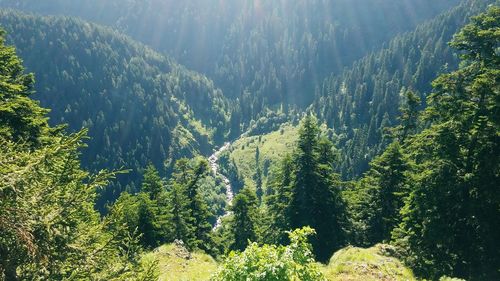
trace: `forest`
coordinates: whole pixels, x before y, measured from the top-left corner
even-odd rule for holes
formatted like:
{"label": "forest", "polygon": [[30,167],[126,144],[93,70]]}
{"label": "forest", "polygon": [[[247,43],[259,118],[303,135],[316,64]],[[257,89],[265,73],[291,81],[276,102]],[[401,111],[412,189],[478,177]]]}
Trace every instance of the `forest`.
{"label": "forest", "polygon": [[441,280],[500,280],[500,3],[496,0],[397,1],[393,0],[209,1],[178,1],[0,0],[0,280]]}

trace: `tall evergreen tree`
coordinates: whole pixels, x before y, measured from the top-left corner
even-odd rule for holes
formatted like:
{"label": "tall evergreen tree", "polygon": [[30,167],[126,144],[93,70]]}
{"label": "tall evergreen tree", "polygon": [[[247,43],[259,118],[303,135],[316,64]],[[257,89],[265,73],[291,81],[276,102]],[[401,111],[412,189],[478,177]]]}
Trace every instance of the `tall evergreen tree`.
{"label": "tall evergreen tree", "polygon": [[149,198],[150,194],[142,193],[138,195],[137,201],[137,231],[141,234],[140,239],[145,248],[152,248],[157,247],[161,238],[161,228],[159,225],[157,215],[157,207],[154,201]]}
{"label": "tall evergreen tree", "polygon": [[320,130],[315,117],[308,115],[302,120],[296,150],[293,161],[294,165],[291,186],[291,199],[289,207],[290,225],[293,229],[305,226],[310,226],[316,230],[317,236],[312,239],[315,254],[319,260],[326,261],[332,253],[344,244],[344,232],[343,225],[345,218],[344,205],[340,195],[340,176],[333,171],[333,157],[332,153],[333,145],[327,140],[320,137]]}
{"label": "tall evergreen tree", "polygon": [[458,71],[440,76],[433,84],[435,90],[428,100],[429,108],[423,113],[426,118],[434,123],[430,128],[413,138],[408,149],[415,161],[417,170],[411,177],[411,192],[402,213],[403,221],[394,235],[398,243],[408,251],[408,261],[418,273],[436,278],[445,274],[475,280],[500,280],[500,244],[497,238],[500,231],[500,194],[497,189],[500,178],[500,120],[499,116],[500,82],[500,57],[498,51],[498,42],[500,42],[500,7],[491,7],[488,12],[473,18],[472,23],[463,28],[454,38],[451,45],[462,51],[463,63]]}
{"label": "tall evergreen tree", "polygon": [[189,224],[190,216],[189,210],[187,208],[187,199],[183,190],[182,186],[174,182],[169,193],[170,204],[172,216],[172,221],[174,230],[173,233],[173,238],[183,241],[183,242],[187,247],[191,248],[195,247],[196,241],[195,243],[194,232],[191,225]]}
{"label": "tall evergreen tree", "polygon": [[384,241],[389,242],[392,230],[401,222],[400,211],[403,206],[404,199],[408,192],[406,172],[409,169],[408,164],[404,158],[402,150],[398,142],[394,142],[387,148],[385,152],[370,163],[370,169],[358,183],[357,192],[356,196],[360,197],[360,205],[356,211],[360,217],[360,222],[364,228],[356,230],[363,232],[364,237],[361,243],[371,245]]}
{"label": "tall evergreen tree", "polygon": [[287,231],[291,230],[290,221],[290,210],[291,190],[292,176],[294,168],[291,155],[286,155],[281,161],[280,166],[274,171],[269,184],[269,189],[272,193],[267,198],[266,204],[270,221],[269,229],[266,233],[268,240],[272,243],[285,244],[288,240]]}
{"label": "tall evergreen tree", "polygon": [[164,189],[162,180],[157,169],[150,163],[146,168],[144,172],[142,185],[141,190],[141,191],[146,193],[149,194],[151,200],[155,200],[159,198],[160,194],[162,193]]}
{"label": "tall evergreen tree", "polygon": [[258,205],[258,199],[254,191],[247,187],[240,191],[240,192],[234,199],[231,209],[234,215],[232,222],[233,240],[231,247],[231,250],[244,251],[250,242],[256,242],[256,212]]}
{"label": "tall evergreen tree", "polygon": [[212,226],[210,223],[211,214],[205,201],[199,191],[201,182],[207,174],[208,168],[208,163],[205,159],[197,160],[195,164],[184,158],[177,161],[171,181],[172,188],[171,192],[171,201],[173,205],[173,212],[176,228],[179,228],[176,233],[177,239],[181,239],[191,248],[200,248],[206,250],[210,249],[212,242],[210,236]]}
{"label": "tall evergreen tree", "polygon": [[190,218],[189,222],[195,231],[196,244],[200,249],[209,250],[211,246],[211,241],[210,234],[212,227],[209,221],[212,215],[210,212],[206,203],[199,191],[200,181],[206,174],[208,170],[208,164],[205,160],[201,160],[194,166],[193,176],[186,188],[186,192],[188,200],[188,205],[190,213]]}
{"label": "tall evergreen tree", "polygon": [[318,154],[317,155],[319,129],[317,125],[317,121],[313,116],[307,115],[302,121],[299,131],[299,139],[297,145],[297,149],[294,156],[294,160],[296,167],[294,176],[294,180],[292,188],[292,198],[290,206],[291,216],[291,225],[294,229],[304,226],[309,226],[313,227],[313,217],[311,212],[313,208],[312,204],[311,191],[317,184],[317,179],[316,175]]}

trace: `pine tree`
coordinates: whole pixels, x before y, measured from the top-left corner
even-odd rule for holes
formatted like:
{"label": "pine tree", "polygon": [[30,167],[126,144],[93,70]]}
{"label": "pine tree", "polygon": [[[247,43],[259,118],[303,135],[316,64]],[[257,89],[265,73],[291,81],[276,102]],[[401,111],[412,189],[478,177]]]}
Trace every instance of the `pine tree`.
{"label": "pine tree", "polygon": [[403,221],[393,236],[399,244],[408,251],[407,261],[415,268],[417,273],[435,278],[446,274],[473,280],[500,280],[500,245],[497,237],[500,232],[499,210],[500,200],[498,189],[500,163],[499,114],[500,80],[500,58],[498,52],[498,43],[500,39],[500,7],[491,7],[488,12],[472,19],[472,23],[463,28],[454,38],[451,45],[462,51],[463,62],[459,70],[449,74],[444,74],[433,82],[434,91],[428,100],[429,108],[422,114],[428,120],[433,122],[432,126],[413,138],[407,150],[411,152],[416,164],[416,171],[411,178],[411,192],[402,211]]}
{"label": "pine tree", "polygon": [[191,213],[189,222],[195,231],[196,245],[200,248],[206,250],[210,249],[212,242],[210,236],[212,226],[209,221],[212,216],[206,203],[202,197],[199,191],[200,180],[205,176],[208,170],[208,163],[204,160],[200,160],[194,168],[194,174],[186,189],[189,209]]}
{"label": "pine tree", "polygon": [[309,226],[315,229],[318,235],[311,239],[318,260],[326,261],[334,251],[340,248],[344,243],[344,234],[345,210],[343,201],[340,195],[340,176],[333,171],[333,144],[326,139],[319,136],[320,130],[315,117],[308,115],[302,120],[299,132],[299,138],[294,158],[293,180],[291,184],[291,201],[288,207],[290,218],[290,225],[293,229],[305,226]]}
{"label": "pine tree", "polygon": [[268,209],[268,216],[270,216],[270,222],[269,229],[266,233],[267,238],[273,243],[278,244],[284,244],[288,242],[288,238],[287,231],[291,230],[290,221],[290,208],[292,175],[294,167],[292,162],[292,158],[290,155],[286,155],[281,161],[280,165],[273,174],[270,180],[269,189],[271,190],[271,194],[267,198],[266,204]]}
{"label": "pine tree", "polygon": [[245,250],[249,242],[256,242],[256,211],[258,204],[256,194],[246,186],[234,199],[231,209],[234,214],[234,217],[232,221],[232,229],[234,240],[230,248],[233,250],[241,251]]}
{"label": "pine tree", "polygon": [[183,242],[188,248],[192,248],[196,247],[196,243],[194,235],[194,231],[189,223],[190,217],[190,213],[187,207],[187,200],[182,186],[176,183],[174,183],[169,193],[170,204],[172,216],[173,232],[173,238],[183,241]]}
{"label": "pine tree", "polygon": [[137,196],[137,230],[140,234],[140,240],[142,244],[145,248],[153,248],[157,246],[161,238],[161,229],[158,222],[156,211],[157,207],[154,201],[149,198],[150,194],[142,193]]}
{"label": "pine tree", "polygon": [[361,205],[357,211],[362,218],[361,222],[364,226],[363,232],[366,235],[364,243],[368,245],[372,245],[383,241],[387,242],[390,240],[392,231],[399,223],[401,219],[399,214],[403,206],[404,199],[407,195],[407,179],[406,172],[409,168],[407,163],[403,156],[401,147],[398,142],[393,142],[382,155],[374,159],[370,164],[370,169],[358,183],[359,196],[364,196],[361,200]]}
{"label": "pine tree", "polygon": [[313,208],[310,189],[317,185],[316,168],[317,170],[317,148],[319,129],[317,125],[317,120],[308,114],[302,121],[299,131],[299,137],[296,154],[294,156],[294,160],[296,167],[294,177],[294,181],[292,189],[292,198],[290,206],[291,224],[292,228],[299,228],[303,226],[309,226],[313,227],[313,217],[311,212]]}
{"label": "pine tree", "polygon": [[97,196],[96,190],[109,184],[109,180],[115,177],[116,173],[102,171],[94,175],[81,169],[80,152],[84,145],[87,131],[83,130],[70,135],[65,133],[61,128],[52,128],[48,126],[46,114],[48,110],[41,108],[38,103],[29,98],[33,85],[33,75],[24,73],[23,67],[13,48],[4,45],[4,31],[0,35],[0,161],[1,165],[0,172],[0,279],[13,280],[63,280],[67,279],[88,280],[123,280],[135,277],[151,281],[149,274],[144,275],[140,266],[137,262],[139,250],[135,236],[118,237],[109,229],[113,222],[113,217],[102,218],[94,209],[95,200]]}
{"label": "pine tree", "polygon": [[172,204],[174,204],[174,218],[176,227],[180,228],[176,234],[179,239],[187,239],[182,241],[191,248],[200,248],[208,251],[212,243],[210,236],[212,227],[210,223],[210,219],[212,215],[209,210],[207,204],[200,194],[199,190],[201,182],[207,174],[208,168],[208,164],[206,160],[202,159],[197,161],[194,165],[188,159],[181,159],[176,162],[173,176],[171,180],[173,188],[171,192],[172,200]]}
{"label": "pine tree", "polygon": [[146,168],[144,172],[142,185],[141,190],[141,191],[146,193],[149,195],[151,200],[155,200],[159,198],[160,194],[162,193],[164,189],[163,185],[162,180],[157,169],[151,164],[149,164]]}

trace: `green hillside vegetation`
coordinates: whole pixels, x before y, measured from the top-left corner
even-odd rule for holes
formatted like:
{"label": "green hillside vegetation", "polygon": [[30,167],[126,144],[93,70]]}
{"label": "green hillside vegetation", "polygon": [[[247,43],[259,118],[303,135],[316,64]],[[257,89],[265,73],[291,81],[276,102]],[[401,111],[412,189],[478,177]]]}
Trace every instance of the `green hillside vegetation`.
{"label": "green hillside vegetation", "polygon": [[442,73],[456,69],[458,65],[458,58],[448,44],[454,35],[468,22],[470,17],[482,12],[490,4],[497,2],[496,0],[464,0],[461,4],[431,20],[420,25],[414,31],[396,36],[380,50],[374,52],[355,62],[338,75],[333,75],[324,81],[320,94],[315,100],[312,107],[321,121],[325,122],[339,137],[337,146],[341,151],[340,171],[345,179],[354,179],[368,169],[368,163],[377,155],[381,153],[390,142],[390,138],[384,128],[399,125],[399,107],[406,103],[406,91],[414,91],[423,103],[418,108],[424,107],[426,98],[432,90],[431,82]]}
{"label": "green hillside vegetation", "polygon": [[379,244],[373,247],[365,249],[366,248],[348,247],[340,250],[334,254],[327,265],[323,267],[323,272],[327,279],[333,281],[400,281],[398,280],[412,281],[417,280],[410,269],[405,266],[401,261],[396,258],[389,256],[390,251],[394,251],[393,247],[387,245]]}
{"label": "green hillside vegetation", "polygon": [[[0,281],[37,280],[201,280],[224,281],[429,280],[500,281],[500,191],[500,0],[464,0],[457,6],[410,32],[396,37],[381,50],[368,55],[339,74],[334,74],[314,91],[305,92],[303,98],[316,100],[307,110],[287,103],[288,94],[303,88],[295,83],[280,84],[287,94],[280,97],[277,112],[271,109],[273,102],[266,99],[284,92],[269,91],[268,71],[276,65],[288,65],[292,68],[276,70],[274,82],[293,78],[299,84],[308,79],[308,69],[319,69],[314,51],[322,48],[314,36],[341,35],[343,39],[353,38],[349,28],[323,33],[316,20],[337,15],[322,9],[328,1],[306,0],[287,5],[285,1],[268,2],[237,0],[214,21],[226,24],[225,12],[247,3],[227,38],[236,51],[242,51],[225,71],[232,98],[225,96],[207,77],[189,70],[112,29],[68,17],[44,17],[0,9],[0,22],[10,34],[0,30]],[[275,50],[303,44],[272,45],[277,32],[285,31],[284,41],[296,41],[304,23],[312,32],[299,40],[308,47],[286,50],[279,64],[267,57]],[[361,33],[384,33],[398,18],[383,20],[375,31],[365,25],[379,17],[375,10],[371,18],[360,22]],[[181,15],[200,21],[207,15],[194,13],[202,6],[202,0],[192,0],[174,7],[194,7]],[[333,0],[357,3],[381,4],[390,17],[395,0]],[[124,7],[160,8],[164,0],[130,1]],[[205,155],[246,131],[228,150],[226,144],[208,160]],[[28,68],[7,42],[17,43]],[[240,30],[251,30],[251,38],[232,37]],[[290,28],[281,20],[283,11],[290,12]],[[113,13],[124,23],[134,20],[123,18],[118,6]],[[367,37],[365,42],[379,43],[377,34]],[[233,49],[221,60],[232,62]],[[41,0],[42,6],[63,0]],[[271,12],[256,13],[262,8],[274,8]],[[162,27],[179,23],[176,17]],[[342,53],[336,45],[328,51]],[[246,85],[242,96],[237,85]],[[415,21],[421,18],[415,10]],[[311,15],[319,18],[308,22]]]}
{"label": "green hillside vegetation", "polygon": [[117,198],[127,185],[130,192],[138,191],[141,171],[151,161],[164,177],[172,167],[176,159],[209,152],[213,143],[222,141],[228,116],[228,103],[212,82],[202,75],[189,71],[167,58],[115,31],[75,19],[63,17],[43,17],[27,15],[12,11],[0,11],[0,24],[8,33],[8,42],[16,45],[29,71],[37,72],[36,97],[42,105],[51,108],[50,116],[53,123],[67,123],[71,132],[85,127],[89,129],[89,135],[92,139],[82,157],[84,166],[92,170],[128,168],[131,172],[120,177],[114,188],[109,188],[102,198],[101,206],[106,202]]}
{"label": "green hillside vegetation", "polygon": [[298,127],[288,124],[283,124],[279,130],[266,134],[255,136],[243,137],[234,142],[231,146],[228,157],[230,162],[234,164],[244,180],[245,185],[253,188],[257,187],[256,181],[260,181],[262,190],[266,190],[267,184],[267,177],[273,167],[278,163],[280,159],[292,150],[298,138]]}
{"label": "green hillside vegetation", "polygon": [[316,0],[295,1],[279,0],[273,1],[225,0],[214,3],[203,0],[176,1],[142,0],[123,1],[119,0],[72,0],[71,4],[64,0],[1,0],[1,6],[54,15],[62,14],[79,17],[110,26],[164,53],[172,55],[179,63],[210,76],[227,96],[239,99],[241,109],[237,111],[245,124],[258,117],[266,108],[291,104],[306,106],[313,100],[315,91],[332,72],[339,72],[354,61],[379,48],[398,33],[410,30],[420,23],[457,4],[460,0],[441,0],[437,2],[432,0],[386,0],[382,1],[362,0],[334,0],[330,1]]}
{"label": "green hillside vegetation", "polygon": [[86,133],[85,129],[73,134],[67,134],[59,127],[49,127],[47,115],[48,111],[30,98],[34,84],[33,75],[24,73],[24,68],[14,49],[5,45],[4,31],[0,33],[0,148],[0,280],[137,280],[154,280],[154,263],[140,263],[138,259],[142,251],[138,244],[137,235],[119,236],[124,227],[118,223],[113,230],[109,226],[117,222],[111,217],[101,217],[94,208],[97,195],[96,191],[105,186],[120,173],[103,171],[93,174],[81,168],[79,156],[85,145]]}
{"label": "green hillside vegetation", "polygon": [[161,246],[153,251],[144,255],[141,259],[148,260],[152,259],[156,260],[159,273],[159,281],[168,281],[172,280],[181,281],[208,281],[212,275],[216,272],[218,264],[212,257],[200,251],[190,252],[183,246],[175,243]]}

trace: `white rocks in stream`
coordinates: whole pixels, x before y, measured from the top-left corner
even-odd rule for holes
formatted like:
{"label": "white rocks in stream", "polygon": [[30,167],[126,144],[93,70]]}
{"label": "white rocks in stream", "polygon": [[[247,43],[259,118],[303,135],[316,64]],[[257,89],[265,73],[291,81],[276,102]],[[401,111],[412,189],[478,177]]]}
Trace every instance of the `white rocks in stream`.
{"label": "white rocks in stream", "polygon": [[[231,206],[234,195],[230,181],[227,177],[219,173],[219,166],[218,162],[219,158],[219,155],[230,147],[230,143],[225,143],[223,146],[208,158],[213,174],[222,178],[226,188],[226,192],[227,206]],[[228,216],[231,214],[228,210],[224,215],[218,217],[216,222],[213,228],[214,231],[221,226],[223,218]]]}

